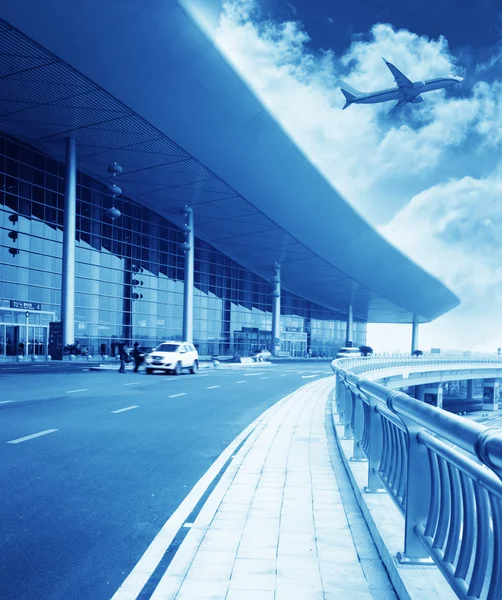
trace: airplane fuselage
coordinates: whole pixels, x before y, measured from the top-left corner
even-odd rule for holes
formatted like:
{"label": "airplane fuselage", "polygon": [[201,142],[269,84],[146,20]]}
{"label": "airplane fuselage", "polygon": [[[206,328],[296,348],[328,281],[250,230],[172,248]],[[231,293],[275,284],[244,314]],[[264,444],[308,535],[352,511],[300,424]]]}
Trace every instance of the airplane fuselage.
{"label": "airplane fuselage", "polygon": [[407,99],[411,100],[423,93],[453,86],[463,80],[459,77],[442,77],[423,81],[412,82],[414,83],[410,86],[395,87],[366,94],[362,94],[353,99],[350,103],[359,104],[367,104],[385,102],[395,100],[403,100]]}

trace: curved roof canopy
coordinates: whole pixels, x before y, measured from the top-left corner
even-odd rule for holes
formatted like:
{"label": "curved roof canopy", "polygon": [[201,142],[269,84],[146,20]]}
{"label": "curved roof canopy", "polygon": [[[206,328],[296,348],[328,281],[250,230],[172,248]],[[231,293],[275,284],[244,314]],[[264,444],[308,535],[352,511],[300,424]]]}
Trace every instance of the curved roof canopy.
{"label": "curved roof canopy", "polygon": [[153,0],[147,3],[117,0],[70,3],[63,0],[17,0],[3,7],[4,22],[0,21],[0,75],[3,83],[0,104],[0,128],[62,160],[64,156],[64,137],[73,136],[77,141],[79,170],[104,180],[107,165],[116,160],[125,170],[119,182],[126,195],[175,222],[181,222],[180,208],[186,204],[194,207],[196,234],[260,276],[270,278],[275,260],[282,265],[282,285],[291,292],[345,314],[351,302],[355,318],[375,322],[411,323],[415,313],[421,322],[432,320],[460,303],[449,290],[387,243],[348,205],[304,155],[179,4],[173,0]]}

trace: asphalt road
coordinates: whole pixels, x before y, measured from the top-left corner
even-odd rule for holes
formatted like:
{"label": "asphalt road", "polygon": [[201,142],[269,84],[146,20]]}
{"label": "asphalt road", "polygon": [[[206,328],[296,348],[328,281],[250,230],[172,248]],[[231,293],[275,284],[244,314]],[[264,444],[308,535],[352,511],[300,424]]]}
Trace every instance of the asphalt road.
{"label": "asphalt road", "polygon": [[328,363],[317,365],[311,363],[233,368],[227,370],[207,369],[193,375],[172,376],[109,372],[85,372],[80,369],[27,369],[22,372],[0,371],[0,476],[1,486],[0,553],[0,599],[5,600],[103,600],[111,597],[140,558],[152,540],[198,480],[233,439],[266,409],[289,393],[315,378],[333,375]]}

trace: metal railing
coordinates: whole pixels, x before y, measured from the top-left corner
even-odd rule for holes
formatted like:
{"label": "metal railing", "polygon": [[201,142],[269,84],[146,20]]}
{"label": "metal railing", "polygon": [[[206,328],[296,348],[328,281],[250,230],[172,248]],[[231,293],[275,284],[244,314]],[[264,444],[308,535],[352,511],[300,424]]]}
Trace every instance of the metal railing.
{"label": "metal railing", "polygon": [[432,365],[455,364],[471,364],[475,365],[484,364],[490,364],[499,365],[502,369],[502,356],[483,356],[469,357],[449,355],[439,356],[425,356],[413,357],[409,355],[387,357],[383,356],[356,357],[340,359],[336,361],[344,371],[358,373],[402,366]]}
{"label": "metal railing", "polygon": [[[348,371],[348,362],[370,371],[379,367],[374,361],[384,359],[333,360],[332,367],[336,375],[335,402],[340,424],[344,426],[343,439],[353,439],[353,460],[368,460],[368,482],[364,492],[387,492],[404,517],[404,547],[398,558],[403,563],[423,563],[433,560],[460,599],[501,600],[502,591],[502,429],[485,426],[429,405]],[[409,358],[410,363],[426,362],[425,358]],[[483,360],[469,359],[472,363],[489,361]],[[449,362],[460,362],[457,358],[450,357]],[[407,360],[401,358],[403,366],[407,366]]]}

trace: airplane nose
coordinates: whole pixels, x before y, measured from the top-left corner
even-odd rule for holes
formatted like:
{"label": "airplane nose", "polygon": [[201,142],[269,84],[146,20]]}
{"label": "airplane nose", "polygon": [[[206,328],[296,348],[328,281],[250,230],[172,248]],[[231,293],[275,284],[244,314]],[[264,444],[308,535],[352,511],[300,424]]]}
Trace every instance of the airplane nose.
{"label": "airplane nose", "polygon": [[459,76],[455,76],[454,79],[459,83],[461,83],[463,80],[463,78]]}

